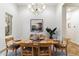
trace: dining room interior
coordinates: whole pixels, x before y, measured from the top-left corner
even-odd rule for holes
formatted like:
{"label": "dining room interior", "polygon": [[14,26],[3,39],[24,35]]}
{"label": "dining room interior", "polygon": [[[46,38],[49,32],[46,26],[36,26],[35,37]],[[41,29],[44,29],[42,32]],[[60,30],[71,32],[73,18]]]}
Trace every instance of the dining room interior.
{"label": "dining room interior", "polygon": [[78,18],[79,12],[79,3],[0,3],[0,56],[79,56],[79,22],[78,20],[79,16]]}

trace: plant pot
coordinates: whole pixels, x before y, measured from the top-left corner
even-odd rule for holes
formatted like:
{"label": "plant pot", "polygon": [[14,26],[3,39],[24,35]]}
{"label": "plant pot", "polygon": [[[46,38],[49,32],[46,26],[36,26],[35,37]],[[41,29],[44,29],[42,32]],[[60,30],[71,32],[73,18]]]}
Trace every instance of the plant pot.
{"label": "plant pot", "polygon": [[52,35],[51,34],[49,38],[52,39],[53,39]]}

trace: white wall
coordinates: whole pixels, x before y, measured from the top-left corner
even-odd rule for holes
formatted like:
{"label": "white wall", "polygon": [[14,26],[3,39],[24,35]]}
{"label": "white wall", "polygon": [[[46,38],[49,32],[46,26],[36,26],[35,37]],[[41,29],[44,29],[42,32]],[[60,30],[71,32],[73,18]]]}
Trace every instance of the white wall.
{"label": "white wall", "polygon": [[[36,16],[36,15],[35,15],[31,11],[27,9],[27,6],[24,6],[24,7],[23,6],[19,8],[19,20],[21,20],[22,28],[23,30],[22,31],[23,31],[23,35],[22,36],[23,38],[28,39],[31,32],[30,32],[30,19],[43,19],[43,27],[44,27],[44,30],[43,33],[45,34],[46,33],[47,34],[47,33],[45,29],[46,27],[53,28],[57,27],[57,21],[56,18],[58,17],[56,16],[56,6],[52,6],[50,4],[49,5],[46,5],[47,6],[44,12]],[[50,5],[50,6],[49,5]]]}
{"label": "white wall", "polygon": [[64,5],[63,3],[61,4],[62,3],[58,4],[57,8],[56,9],[56,14],[57,18],[56,16],[57,22],[56,20],[57,24],[56,23],[58,30],[58,39],[61,40],[65,37],[65,33],[66,21],[65,23],[66,18],[65,20],[66,17]]}
{"label": "white wall", "polygon": [[67,38],[66,35],[66,8],[64,4],[62,7],[62,39]]}
{"label": "white wall", "polygon": [[[68,35],[71,39],[72,37],[72,40],[79,44],[79,9],[77,9],[71,12],[67,12],[67,16],[68,20],[67,18],[67,24],[66,22],[67,26],[67,37]],[[70,23],[70,28],[68,28],[68,23]],[[69,17],[69,18],[68,19],[68,17]]]}
{"label": "white wall", "polygon": [[[17,24],[18,20],[17,15],[17,7],[13,4],[8,4],[10,3],[6,4],[0,4],[0,49],[1,51],[4,47],[5,49],[5,12],[9,13],[9,14],[13,15],[12,24],[12,35],[17,38],[20,37],[18,36],[19,34],[20,29],[18,25],[20,24]],[[17,27],[18,27],[18,28],[17,29]]]}

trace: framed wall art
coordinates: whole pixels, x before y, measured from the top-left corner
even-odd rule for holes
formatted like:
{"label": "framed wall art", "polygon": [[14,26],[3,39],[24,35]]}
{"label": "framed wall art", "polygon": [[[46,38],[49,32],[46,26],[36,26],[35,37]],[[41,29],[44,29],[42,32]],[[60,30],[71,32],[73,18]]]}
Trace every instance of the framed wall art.
{"label": "framed wall art", "polygon": [[43,32],[43,19],[31,19],[30,24],[31,28],[31,32]]}
{"label": "framed wall art", "polygon": [[71,28],[71,23],[68,23],[68,28]]}
{"label": "framed wall art", "polygon": [[13,16],[8,13],[5,13],[5,36],[11,35],[12,33],[12,18]]}

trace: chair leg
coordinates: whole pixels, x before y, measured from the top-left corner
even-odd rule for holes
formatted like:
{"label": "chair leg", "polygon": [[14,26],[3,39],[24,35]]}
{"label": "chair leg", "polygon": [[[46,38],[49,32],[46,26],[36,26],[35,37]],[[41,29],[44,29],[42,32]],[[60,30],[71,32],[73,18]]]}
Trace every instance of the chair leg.
{"label": "chair leg", "polygon": [[56,54],[57,52],[57,47],[56,49]]}
{"label": "chair leg", "polygon": [[16,57],[17,55],[17,49],[14,49],[13,51],[15,54]]}
{"label": "chair leg", "polygon": [[54,45],[53,47],[53,53],[54,51]]}
{"label": "chair leg", "polygon": [[63,52],[63,49],[61,49],[61,52]]}
{"label": "chair leg", "polygon": [[66,49],[66,57],[67,55],[67,47]]}
{"label": "chair leg", "polygon": [[34,56],[34,49],[33,51],[34,48],[32,46],[32,56]]}
{"label": "chair leg", "polygon": [[51,46],[47,48],[49,48],[49,56],[51,56]]}
{"label": "chair leg", "polygon": [[40,56],[40,46],[38,49],[38,56]]}
{"label": "chair leg", "polygon": [[8,50],[6,50],[6,57],[8,53]]}

